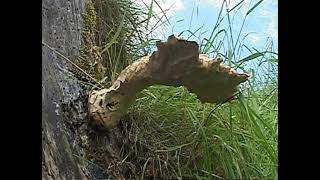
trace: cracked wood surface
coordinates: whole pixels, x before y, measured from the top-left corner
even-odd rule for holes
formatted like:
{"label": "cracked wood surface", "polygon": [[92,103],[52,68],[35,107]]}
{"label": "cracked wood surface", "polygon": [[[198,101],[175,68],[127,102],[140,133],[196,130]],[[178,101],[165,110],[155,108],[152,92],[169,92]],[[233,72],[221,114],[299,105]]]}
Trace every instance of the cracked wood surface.
{"label": "cracked wood surface", "polygon": [[223,65],[221,59],[211,59],[205,54],[199,54],[199,47],[196,42],[179,39],[173,35],[165,42],[159,40],[156,44],[158,50],[153,52],[151,56],[145,56],[134,62],[123,70],[117,79],[110,88],[92,91],[89,96],[89,111],[91,122],[96,125],[102,128],[111,128],[118,124],[119,120],[126,112],[129,107],[135,100],[136,94],[149,86],[158,84],[177,87],[184,86],[191,92],[195,93],[201,102],[218,103],[222,103],[232,97],[237,90],[237,86],[248,79],[249,75],[245,73],[239,73],[227,66]]}

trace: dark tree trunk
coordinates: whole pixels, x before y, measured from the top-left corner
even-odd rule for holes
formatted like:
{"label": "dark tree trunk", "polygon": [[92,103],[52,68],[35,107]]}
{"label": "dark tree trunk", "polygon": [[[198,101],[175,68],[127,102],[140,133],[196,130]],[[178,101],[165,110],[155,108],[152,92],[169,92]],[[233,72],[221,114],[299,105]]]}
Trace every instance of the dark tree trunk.
{"label": "dark tree trunk", "polygon": [[82,21],[82,15],[85,9],[85,0],[43,0],[42,3],[42,175],[43,179],[105,179],[109,177],[123,178],[124,174],[128,174],[128,169],[121,163],[120,150],[124,140],[128,137],[120,133],[121,126],[114,129],[110,132],[102,133],[91,129],[87,122],[87,106],[88,94],[77,79],[71,72],[72,64],[60,55],[63,55],[73,62],[78,58],[81,43]]}
{"label": "dark tree trunk", "polygon": [[42,103],[42,175],[43,179],[92,179],[105,178],[104,172],[81,157],[85,154],[87,137],[86,134],[86,105],[85,100],[86,94],[82,89],[77,79],[69,72],[70,64],[51,49],[44,45],[45,44],[53,48],[71,59],[78,56],[81,40],[82,19],[81,15],[84,11],[84,0],[43,0],[42,4]]}

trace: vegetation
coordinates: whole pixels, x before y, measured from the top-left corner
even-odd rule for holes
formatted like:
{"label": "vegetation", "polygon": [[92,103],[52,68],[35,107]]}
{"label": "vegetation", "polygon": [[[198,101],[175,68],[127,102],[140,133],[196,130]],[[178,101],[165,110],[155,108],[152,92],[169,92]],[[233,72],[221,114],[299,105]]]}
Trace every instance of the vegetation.
{"label": "vegetation", "polygon": [[[246,46],[241,38],[247,36],[242,32],[233,35],[233,25],[230,17],[234,11],[241,7],[241,2],[234,7],[230,7],[226,10],[225,0],[220,10],[216,25],[212,31],[210,36],[199,40],[201,53],[207,53],[212,57],[221,57],[225,58],[225,63],[240,71],[249,72],[252,76],[249,82],[242,85],[236,99],[232,103],[220,104],[202,104],[196,97],[183,87],[152,86],[142,92],[130,110],[125,120],[129,125],[126,130],[128,137],[134,142],[130,148],[123,146],[122,152],[123,162],[134,164],[135,168],[130,177],[141,178],[149,177],[205,179],[278,179],[277,169],[278,165],[277,148],[278,129],[277,108],[277,54],[273,49],[272,45],[261,51]],[[83,49],[78,64],[100,84],[88,79],[83,80],[89,88],[101,88],[110,85],[124,67],[136,59],[152,51],[155,40],[150,32],[167,21],[164,10],[161,17],[153,12],[153,7],[160,5],[154,0],[143,9],[139,8],[129,0],[87,0],[86,11],[84,16]],[[196,36],[197,31],[193,32],[188,30],[181,32],[176,32],[183,37]],[[260,1],[247,11],[248,16],[262,1]],[[245,57],[240,56],[243,51],[250,51],[249,55]],[[222,22],[228,21],[227,27],[223,27]]]}
{"label": "vegetation", "polygon": [[82,43],[81,54],[78,60],[77,65],[83,69],[88,74],[93,78],[76,73],[78,76],[87,85],[94,88],[108,86],[117,78],[119,72],[130,63],[146,54],[145,46],[146,36],[143,32],[143,28],[147,22],[142,17],[146,16],[144,12],[129,0],[85,0],[85,12],[83,15],[83,21]]}

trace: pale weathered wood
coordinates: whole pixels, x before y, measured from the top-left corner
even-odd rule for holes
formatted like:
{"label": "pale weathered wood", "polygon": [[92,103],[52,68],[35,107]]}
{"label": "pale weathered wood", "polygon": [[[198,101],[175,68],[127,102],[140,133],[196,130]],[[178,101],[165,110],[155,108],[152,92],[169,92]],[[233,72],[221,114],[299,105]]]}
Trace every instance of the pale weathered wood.
{"label": "pale weathered wood", "polygon": [[173,35],[168,38],[167,42],[157,42],[156,46],[159,49],[150,56],[145,56],[125,68],[110,88],[92,91],[89,98],[89,112],[91,117],[91,121],[100,126],[106,128],[111,128],[115,126],[126,112],[128,108],[135,99],[136,94],[149,86],[157,84],[172,86],[184,86],[190,91],[196,94],[201,102],[217,103],[221,103],[232,97],[236,91],[238,85],[248,79],[249,75],[245,73],[238,73],[229,67],[225,66],[221,63],[221,59],[209,59],[207,55],[203,54],[199,54],[199,48],[196,42],[179,39]]}

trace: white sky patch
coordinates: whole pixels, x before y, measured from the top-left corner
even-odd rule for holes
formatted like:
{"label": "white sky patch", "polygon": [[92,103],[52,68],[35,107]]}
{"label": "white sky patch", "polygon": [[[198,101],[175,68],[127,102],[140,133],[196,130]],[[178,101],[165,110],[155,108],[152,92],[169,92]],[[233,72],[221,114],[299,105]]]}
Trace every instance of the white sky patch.
{"label": "white sky patch", "polygon": [[261,35],[260,35],[257,33],[252,33],[250,34],[246,37],[248,41],[249,41],[253,44],[252,45],[256,46],[260,43],[262,39]]}
{"label": "white sky patch", "polygon": [[[152,10],[159,18],[162,17],[161,22],[162,21],[166,21],[166,18],[161,16],[163,16],[165,12],[165,16],[170,20],[170,17],[174,16],[177,12],[184,10],[185,10],[185,6],[184,5],[183,0],[173,0],[175,1],[169,0],[156,0],[157,4],[158,2],[159,6],[153,1],[153,6]],[[165,34],[165,32],[167,32],[169,28],[168,26],[162,25],[161,27],[157,28],[152,32],[153,38],[163,39]],[[141,7],[147,9],[151,4],[151,0],[137,0],[136,3]],[[150,25],[148,26],[152,27],[157,24],[157,27],[162,22],[158,23],[156,23],[160,20],[153,18],[150,19]],[[160,10],[159,5],[161,7],[161,9]],[[148,7],[145,6],[147,5]]]}
{"label": "white sky patch", "polygon": [[279,40],[278,39],[278,28],[277,23],[278,23],[277,19],[278,15],[278,0],[267,0],[262,3],[262,6],[260,10],[259,11],[259,16],[260,16],[267,19],[266,27],[265,32],[266,36],[271,38],[275,41]]}
{"label": "white sky patch", "polygon": [[[210,5],[217,10],[221,10],[220,9],[224,0],[200,0],[200,4],[205,5],[203,6]],[[250,6],[250,0],[245,0],[236,8],[242,7],[239,10],[242,16],[245,16]],[[229,10],[230,9],[237,5],[241,0],[226,0]],[[225,4],[224,7],[225,9]]]}
{"label": "white sky patch", "polygon": [[277,26],[276,22],[277,24],[276,18],[272,18],[268,24],[267,23],[267,28],[266,30],[267,36],[272,38],[273,40],[277,41],[278,39],[278,31],[276,27]]}
{"label": "white sky patch", "polygon": [[261,3],[265,5],[265,7],[269,6],[273,6],[278,7],[278,0],[265,0]]}
{"label": "white sky patch", "polygon": [[154,0],[138,0],[135,2],[143,7],[145,7],[145,3],[148,7],[149,6],[151,5],[151,1],[153,1],[153,11],[157,14],[162,14],[161,8],[166,14],[166,16],[173,16],[176,12],[184,9],[185,8],[182,0],[173,0],[175,1],[169,0],[156,0],[156,2],[160,5],[161,9],[159,7],[155,2]]}
{"label": "white sky patch", "polygon": [[[200,0],[200,3],[205,5],[207,4],[211,5],[215,8],[220,9],[224,0]],[[235,6],[237,0],[229,0],[227,1],[228,5],[233,7],[234,4]]]}

